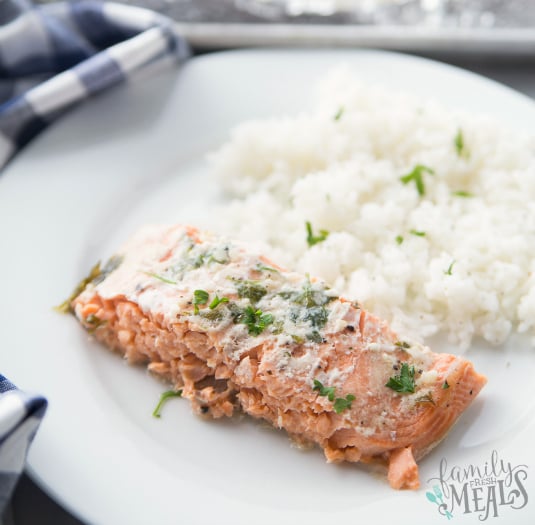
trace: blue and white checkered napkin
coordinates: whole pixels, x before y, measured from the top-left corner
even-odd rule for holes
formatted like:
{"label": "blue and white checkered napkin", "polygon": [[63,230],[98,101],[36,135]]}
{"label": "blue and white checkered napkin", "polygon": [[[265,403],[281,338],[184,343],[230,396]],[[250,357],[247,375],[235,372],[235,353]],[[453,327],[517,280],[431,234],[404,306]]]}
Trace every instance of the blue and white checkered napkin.
{"label": "blue and white checkered napkin", "polygon": [[23,469],[28,448],[46,410],[47,400],[41,396],[29,395],[19,390],[0,373],[0,517],[5,509],[19,476]]}
{"label": "blue and white checkered napkin", "polygon": [[157,60],[173,55],[179,62],[189,57],[189,48],[184,39],[177,35],[170,20],[149,10],[114,3],[83,0],[34,6],[27,0],[0,0],[0,169],[14,154],[67,109],[86,98],[126,79],[135,71]]}
{"label": "blue and white checkered napkin", "polygon": [[[0,169],[19,150],[42,130],[75,104],[99,92],[128,78],[132,73],[149,64],[166,57],[175,57],[179,63],[190,55],[187,43],[174,32],[172,22],[162,16],[147,10],[118,4],[89,1],[65,2],[34,6],[26,0],[0,0]],[[0,516],[23,468],[28,446],[46,409],[46,400],[42,397],[25,395],[0,374]]]}

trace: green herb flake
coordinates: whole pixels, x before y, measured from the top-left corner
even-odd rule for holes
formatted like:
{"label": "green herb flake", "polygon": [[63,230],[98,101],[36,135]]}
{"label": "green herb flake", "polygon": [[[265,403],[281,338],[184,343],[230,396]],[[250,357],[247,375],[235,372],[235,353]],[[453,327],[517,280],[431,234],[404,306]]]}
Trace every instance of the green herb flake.
{"label": "green herb flake", "polygon": [[201,253],[189,261],[193,269],[197,269],[204,265],[206,261],[206,254],[202,253]]}
{"label": "green herb flake", "polygon": [[143,272],[147,275],[158,280],[167,284],[176,285],[177,283],[178,282],[169,279],[160,275],[154,273],[148,272]]}
{"label": "green herb flake", "polygon": [[415,236],[422,237],[426,236],[426,232],[413,229],[411,229],[409,233]]}
{"label": "green herb flake", "polygon": [[99,260],[91,269],[89,275],[82,279],[68,298],[59,305],[54,307],[55,310],[61,313],[75,313],[71,305],[72,301],[85,290],[86,287],[90,284],[96,285],[103,281],[110,274],[121,265],[124,259],[122,255],[113,255],[106,263],[102,269]]}
{"label": "green herb flake", "polygon": [[396,243],[399,245],[401,245],[402,244],[404,240],[403,236],[399,235],[397,235],[395,239]]}
{"label": "green herb flake", "polygon": [[[218,258],[209,251],[205,251],[197,254],[194,253],[180,264],[181,270],[193,270],[198,269],[205,265],[208,265],[212,263],[222,264],[227,264],[231,261],[227,249],[226,252],[223,256],[223,258]],[[191,252],[195,245],[191,245],[187,252]]]}
{"label": "green herb flake", "polygon": [[339,414],[345,410],[347,409],[351,409],[352,402],[356,399],[354,395],[353,394],[349,394],[344,398],[336,398],[334,402],[333,407],[336,413]]}
{"label": "green herb flake", "polygon": [[314,380],[314,384],[313,391],[318,391],[319,396],[327,397],[332,403],[335,399],[335,387],[326,387],[319,381],[315,379]]}
{"label": "green herb flake", "polygon": [[442,389],[449,389],[450,387],[450,386],[447,381],[448,380],[445,380],[442,386]]}
{"label": "green herb flake", "polygon": [[238,294],[240,298],[245,298],[250,299],[251,303],[255,303],[261,300],[267,293],[267,289],[258,282],[256,281],[251,281],[238,281],[236,286]]}
{"label": "green herb flake", "polygon": [[222,321],[224,317],[224,312],[220,309],[216,309],[208,310],[210,309],[205,309],[201,311],[200,310],[199,315],[203,318],[213,322],[218,322]]}
{"label": "green herb flake", "polygon": [[88,284],[92,282],[101,275],[100,262],[97,262],[90,271],[89,275],[82,279],[75,288],[69,297],[59,305],[53,308],[57,311],[61,313],[75,313],[71,305],[72,301],[79,295],[84,291]]}
{"label": "green herb flake", "polygon": [[459,129],[456,134],[454,140],[454,144],[456,152],[458,157],[466,159],[469,158],[469,151],[467,150],[462,129]]}
{"label": "green herb flake", "polygon": [[215,298],[210,302],[209,306],[210,310],[216,309],[219,304],[230,302],[228,301],[230,300],[226,297],[218,298],[220,297],[216,294]]}
{"label": "green herb flake", "polygon": [[399,393],[414,393],[415,389],[415,383],[414,379],[415,371],[414,366],[410,367],[410,369],[407,363],[402,363],[401,367],[400,374],[396,376],[390,377],[388,381],[385,386]]}
{"label": "green herb flake", "polygon": [[313,331],[307,334],[306,336],[307,340],[318,344],[324,342],[324,340],[320,333],[316,330],[313,330]]}
{"label": "green herb flake", "polygon": [[279,293],[281,297],[303,307],[309,308],[322,306],[337,298],[326,295],[325,290],[314,290],[309,279],[300,291],[283,291]]}
{"label": "green herb flake", "polygon": [[85,323],[89,325],[89,330],[88,328],[89,333],[93,333],[96,329],[106,324],[108,320],[103,320],[93,314],[89,314],[85,319]]}
{"label": "green herb flake", "polygon": [[248,329],[248,334],[256,336],[263,332],[266,327],[274,322],[273,314],[264,313],[259,309],[255,309],[248,305],[237,318],[237,322],[239,322],[246,325]]}
{"label": "green herb flake", "polygon": [[309,321],[314,328],[320,328],[324,327],[327,322],[329,315],[328,310],[322,306],[308,307],[299,317],[299,319],[306,322]]}
{"label": "green herb flake", "polygon": [[284,321],[280,320],[275,321],[275,319],[270,330],[272,334],[277,335],[283,333],[284,329]]}
{"label": "green herb flake", "polygon": [[452,275],[452,270],[454,265],[456,261],[455,260],[451,262],[449,266],[445,271],[444,269],[444,274],[447,275]]}
{"label": "green herb flake", "polygon": [[396,346],[403,349],[407,349],[411,348],[411,345],[405,341],[397,341],[395,342],[395,346]]}
{"label": "green herb flake", "polygon": [[459,190],[457,191],[453,191],[452,194],[453,196],[465,198],[470,198],[474,196],[473,194],[467,191],[463,190]]}
{"label": "green herb flake", "polygon": [[307,235],[306,240],[309,247],[310,247],[326,240],[329,234],[329,231],[321,229],[319,231],[319,235],[314,235],[313,232],[311,223],[308,221],[304,224],[306,224],[306,229]]}
{"label": "green herb flake", "polygon": [[220,265],[228,264],[230,261],[230,257],[227,251],[224,258],[218,258],[216,257],[212,254],[206,254],[205,257],[205,262],[208,264],[213,263],[222,264]]}
{"label": "green herb flake", "polygon": [[275,268],[265,265],[261,263],[258,263],[255,269],[258,271],[263,271],[279,273],[281,272]]}
{"label": "green herb flake", "polygon": [[235,302],[230,302],[226,305],[230,313],[232,320],[235,324],[240,322],[244,314],[244,313],[243,309],[238,306]]}
{"label": "green herb flake", "polygon": [[345,110],[344,106],[341,106],[338,110],[336,114],[335,114],[333,118],[335,121],[339,121],[341,118]]}
{"label": "green herb flake", "polygon": [[351,408],[352,402],[356,399],[353,394],[349,394],[344,398],[335,398],[335,387],[326,387],[319,381],[315,379],[314,384],[313,391],[318,391],[319,396],[327,397],[329,401],[333,402],[333,407],[335,412],[339,414],[345,410]]}
{"label": "green herb flake", "polygon": [[434,170],[424,165],[419,164],[415,166],[411,172],[407,174],[400,177],[400,181],[405,185],[413,181],[415,184],[418,194],[421,196],[425,195],[425,187],[424,183],[423,178],[424,173],[434,175]]}
{"label": "green herb flake", "polygon": [[160,399],[152,414],[153,417],[160,418],[161,416],[161,410],[165,402],[169,399],[173,397],[182,397],[182,390],[174,391],[175,390],[170,390],[161,394]]}
{"label": "green herb flake", "polygon": [[103,281],[115,270],[121,265],[124,259],[123,255],[114,255],[109,259],[101,270],[99,275],[95,277],[92,281],[94,285],[98,284]]}
{"label": "green herb flake", "polygon": [[193,302],[194,308],[194,312],[196,315],[199,314],[199,305],[203,305],[207,304],[209,297],[209,293],[203,290],[195,290],[194,293]]}

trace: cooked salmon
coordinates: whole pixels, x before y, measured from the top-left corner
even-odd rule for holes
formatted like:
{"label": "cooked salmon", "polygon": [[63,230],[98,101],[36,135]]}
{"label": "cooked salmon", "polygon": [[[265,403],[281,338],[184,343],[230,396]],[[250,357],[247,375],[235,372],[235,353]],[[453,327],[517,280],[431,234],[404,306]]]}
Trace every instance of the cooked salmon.
{"label": "cooked salmon", "polygon": [[132,237],[103,268],[95,267],[90,277],[82,282],[69,304],[81,324],[106,346],[121,353],[131,363],[142,363],[190,400],[195,412],[216,418],[232,415],[237,409],[286,431],[298,443],[320,445],[328,461],[372,462],[387,465],[389,483],[396,489],[419,487],[417,460],[437,445],[487,381],[465,358],[432,352],[423,345],[400,338],[385,323],[364,310],[358,303],[341,297],[324,282],[281,268],[243,244],[216,237],[187,226],[147,226]]}

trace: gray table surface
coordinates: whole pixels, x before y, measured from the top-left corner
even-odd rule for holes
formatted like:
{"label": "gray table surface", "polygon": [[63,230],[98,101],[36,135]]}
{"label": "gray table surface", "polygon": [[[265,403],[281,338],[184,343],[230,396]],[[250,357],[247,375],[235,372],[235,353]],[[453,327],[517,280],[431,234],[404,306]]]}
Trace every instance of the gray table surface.
{"label": "gray table surface", "polygon": [[[50,498],[27,476],[22,476],[14,495],[11,507],[4,519],[4,525],[78,525],[83,524]],[[498,62],[487,56],[483,58],[460,59],[453,56],[440,56],[434,55],[433,58],[470,70],[509,86],[535,99],[535,52],[533,59],[511,57],[505,61],[502,57]]]}

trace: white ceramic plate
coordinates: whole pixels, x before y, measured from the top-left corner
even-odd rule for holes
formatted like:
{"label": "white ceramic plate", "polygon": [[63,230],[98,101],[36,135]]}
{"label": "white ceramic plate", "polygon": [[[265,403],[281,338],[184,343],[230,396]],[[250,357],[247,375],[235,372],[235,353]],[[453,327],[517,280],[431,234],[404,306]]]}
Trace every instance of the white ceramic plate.
{"label": "white ceramic plate", "polygon": [[[447,522],[426,495],[436,483],[442,458],[447,461],[447,473],[462,473],[464,468],[492,465],[492,455],[514,470],[510,486],[504,484],[504,504],[485,505],[492,491],[485,487],[474,492],[459,479],[450,480],[463,501],[453,509],[455,523],[475,523],[486,514],[474,508],[489,507],[491,519],[506,523],[531,523],[535,506],[530,500],[522,509],[523,493],[519,492],[509,506],[509,492],[519,484],[530,494],[535,493],[535,449],[531,447],[535,428],[535,354],[525,340],[512,341],[502,350],[475,346],[468,355],[490,379],[487,387],[444,442],[421,462],[422,489],[414,492],[391,491],[383,477],[371,475],[365,467],[327,465],[319,451],[301,452],[291,447],[286,435],[248,420],[206,422],[192,415],[186,400],[171,400],[159,421],[150,415],[164,386],[90,341],[72,318],[56,314],[50,307],[60,302],[96,260],[108,257],[128,234],[144,223],[178,221],[193,223],[221,197],[210,182],[204,155],[225,140],[232,125],[249,118],[296,112],[308,106],[310,87],[332,66],[345,61],[366,79],[425,96],[432,94],[446,104],[469,111],[490,113],[512,127],[535,130],[535,107],[532,102],[506,88],[460,70],[421,59],[381,52],[299,51],[254,51],[213,54],[191,60],[181,71],[162,74],[109,92],[65,117],[31,145],[0,177],[1,371],[24,389],[43,392],[51,405],[31,451],[28,463],[35,478],[59,501],[88,522],[102,524],[232,523],[241,524],[410,523],[414,525]],[[495,467],[496,486],[509,478]]]}

